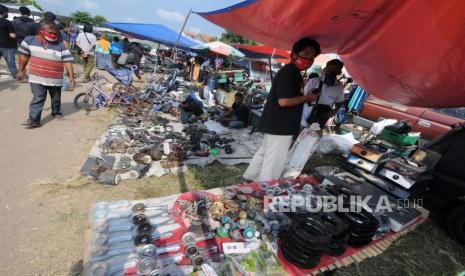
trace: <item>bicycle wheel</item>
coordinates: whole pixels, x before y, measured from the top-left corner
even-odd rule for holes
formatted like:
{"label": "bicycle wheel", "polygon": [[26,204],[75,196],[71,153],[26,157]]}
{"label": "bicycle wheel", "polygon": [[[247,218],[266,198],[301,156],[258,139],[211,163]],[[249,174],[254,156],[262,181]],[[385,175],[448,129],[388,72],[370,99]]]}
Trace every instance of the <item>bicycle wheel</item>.
{"label": "bicycle wheel", "polygon": [[78,94],[77,94],[75,98],[74,99],[74,104],[75,108],[80,109],[84,109],[87,111],[91,111],[96,109],[96,104],[95,97],[91,94],[87,92],[83,92]]}
{"label": "bicycle wheel", "polygon": [[133,86],[128,86],[127,84],[121,83],[115,83],[112,87],[112,91],[115,93],[126,94],[133,95],[137,95],[138,90]]}
{"label": "bicycle wheel", "polygon": [[118,93],[115,97],[112,102],[112,106],[117,108],[116,109],[119,114],[125,113],[137,113],[141,111],[141,107],[140,102],[137,96],[132,95],[125,93]]}

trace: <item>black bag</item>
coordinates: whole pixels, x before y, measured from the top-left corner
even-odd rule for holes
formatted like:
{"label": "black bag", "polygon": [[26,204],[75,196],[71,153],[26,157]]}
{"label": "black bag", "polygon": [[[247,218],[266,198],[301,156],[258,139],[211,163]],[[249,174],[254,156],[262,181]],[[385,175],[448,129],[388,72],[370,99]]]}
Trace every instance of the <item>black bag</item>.
{"label": "black bag", "polygon": [[310,114],[306,119],[306,122],[311,125],[312,122],[311,121],[312,116],[317,112],[318,104],[321,95],[323,84],[324,84],[323,81],[320,80],[319,86],[318,86],[317,90],[316,90],[311,93],[316,93],[318,96],[316,100],[316,102],[313,106],[313,108]]}
{"label": "black bag", "polygon": [[330,116],[328,115],[330,114],[332,109],[330,106],[317,104],[313,108],[311,115],[307,118],[307,122],[310,126],[313,123],[318,123],[321,127],[326,123]]}

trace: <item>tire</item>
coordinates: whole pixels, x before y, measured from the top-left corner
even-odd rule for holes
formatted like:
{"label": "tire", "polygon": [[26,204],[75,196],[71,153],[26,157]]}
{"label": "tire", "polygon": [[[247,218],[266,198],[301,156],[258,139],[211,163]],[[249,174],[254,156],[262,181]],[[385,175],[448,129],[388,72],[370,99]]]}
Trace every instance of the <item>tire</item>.
{"label": "tire", "polygon": [[94,96],[86,92],[82,92],[82,93],[77,94],[75,98],[74,99],[74,105],[76,109],[84,109],[87,111],[91,111],[96,109],[96,101]]}
{"label": "tire", "polygon": [[457,241],[460,245],[465,245],[465,204],[462,204],[454,209],[448,214],[447,221],[447,228],[449,232],[453,239]]}

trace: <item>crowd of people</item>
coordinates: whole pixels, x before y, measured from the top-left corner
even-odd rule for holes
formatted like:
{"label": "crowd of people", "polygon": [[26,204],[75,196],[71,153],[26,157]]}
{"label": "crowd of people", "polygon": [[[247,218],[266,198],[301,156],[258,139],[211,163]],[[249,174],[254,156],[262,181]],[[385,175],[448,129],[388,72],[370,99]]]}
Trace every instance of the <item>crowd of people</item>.
{"label": "crowd of people", "polygon": [[[52,117],[61,119],[63,116],[61,112],[61,91],[72,90],[76,83],[72,63],[74,59],[71,51],[77,52],[83,60],[84,64],[83,82],[90,82],[93,68],[108,70],[125,66],[135,65],[139,68],[135,73],[137,77],[141,78],[139,70],[142,56],[147,55],[150,49],[136,43],[132,43],[125,37],[121,43],[118,36],[114,36],[110,41],[106,34],[96,35],[91,25],[85,25],[80,33],[72,32],[67,25],[56,21],[56,16],[51,12],[45,12],[39,23],[32,20],[30,11],[26,6],[19,7],[20,15],[12,21],[8,20],[8,8],[0,3],[0,56],[6,60],[7,66],[12,78],[16,82],[29,82],[31,86],[32,98],[29,108],[29,117],[23,125],[29,128],[39,127],[43,108],[48,92],[52,102]],[[19,65],[16,64],[16,52],[19,52]],[[26,67],[28,67],[28,73],[26,77]]]}
{"label": "crowd of people", "polygon": [[[85,25],[82,31],[77,34],[73,32],[64,24],[57,24],[55,15],[49,12],[45,13],[41,21],[36,24],[30,17],[30,11],[25,7],[20,8],[21,15],[12,22],[7,19],[8,9],[0,4],[0,56],[5,58],[12,77],[17,81],[24,81],[26,77],[26,66],[29,65],[28,77],[33,97],[29,107],[29,117],[24,125],[29,128],[39,127],[47,92],[52,99],[52,117],[62,117],[61,108],[61,90],[75,86],[71,49],[79,53],[84,61],[83,82],[90,82],[93,68],[108,70],[129,65],[137,65],[136,75],[139,79],[142,56],[149,56],[150,48],[134,42],[130,42],[128,38],[121,39],[117,36],[109,37],[105,34],[96,35],[91,25]],[[335,115],[345,102],[344,91],[344,84],[339,77],[344,65],[339,59],[329,60],[321,77],[317,74],[311,75],[305,81],[302,73],[308,69],[321,51],[318,41],[308,37],[304,37],[293,45],[290,63],[286,65],[276,74],[261,117],[259,128],[264,134],[264,141],[245,173],[244,178],[251,181],[265,181],[280,178],[283,171],[287,154],[293,141],[303,127],[307,127],[315,123],[323,126],[329,118]],[[180,104],[181,122],[186,123],[190,116],[202,116],[204,107],[202,99],[208,101],[218,84],[216,82],[223,60],[182,55],[171,62],[183,75],[192,80],[195,63],[200,67],[198,81],[204,92],[198,95],[190,95]],[[221,123],[231,128],[243,128],[248,126],[250,109],[244,102],[244,95],[237,92],[233,106],[218,105],[225,111],[221,114]],[[160,50],[155,58],[157,65],[162,65],[166,57],[173,57],[173,52]],[[15,53],[17,49],[20,55],[18,70],[15,63]]]}

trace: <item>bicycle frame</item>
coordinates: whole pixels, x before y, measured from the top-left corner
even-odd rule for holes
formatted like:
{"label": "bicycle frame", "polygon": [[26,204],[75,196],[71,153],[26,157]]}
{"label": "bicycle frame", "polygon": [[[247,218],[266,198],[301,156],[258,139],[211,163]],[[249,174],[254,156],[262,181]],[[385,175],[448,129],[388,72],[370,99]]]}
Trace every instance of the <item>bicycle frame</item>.
{"label": "bicycle frame", "polygon": [[112,94],[108,94],[103,91],[101,87],[101,83],[99,81],[103,79],[104,80],[108,83],[112,83],[104,76],[99,76],[97,72],[95,73],[94,74],[94,79],[90,88],[87,93],[91,95],[93,95],[93,90],[97,91],[98,95],[96,96],[103,96],[105,99],[105,106],[108,106],[117,102],[114,101],[116,98],[120,98],[122,101],[116,103],[119,104],[124,104],[129,105],[131,101],[129,101],[119,93],[117,92],[113,92]]}

